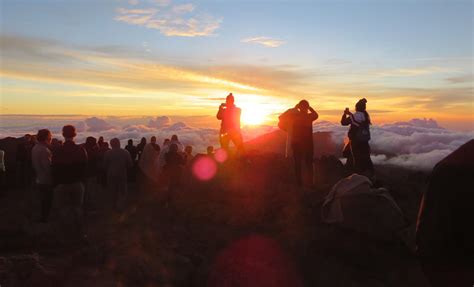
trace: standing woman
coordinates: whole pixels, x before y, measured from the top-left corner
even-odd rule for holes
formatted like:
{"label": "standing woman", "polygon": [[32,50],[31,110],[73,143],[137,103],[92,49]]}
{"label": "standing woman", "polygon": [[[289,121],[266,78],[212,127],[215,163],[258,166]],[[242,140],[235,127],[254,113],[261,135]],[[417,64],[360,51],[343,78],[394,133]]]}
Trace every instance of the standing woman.
{"label": "standing woman", "polygon": [[355,107],[356,111],[354,114],[350,112],[348,108],[345,109],[341,119],[341,124],[344,126],[351,125],[348,133],[349,143],[344,148],[343,154],[347,159],[346,167],[352,172],[368,176],[370,178],[374,176],[374,168],[370,156],[370,148],[369,144],[370,136],[370,128],[371,122],[370,117],[366,110],[367,99],[363,98],[356,103]]}

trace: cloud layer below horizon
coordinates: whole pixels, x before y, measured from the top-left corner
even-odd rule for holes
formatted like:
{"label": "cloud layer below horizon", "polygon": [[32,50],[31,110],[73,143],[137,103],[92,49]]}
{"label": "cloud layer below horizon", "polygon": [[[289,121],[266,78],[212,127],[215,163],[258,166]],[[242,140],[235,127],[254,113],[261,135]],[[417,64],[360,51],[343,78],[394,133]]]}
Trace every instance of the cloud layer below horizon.
{"label": "cloud layer below horizon", "polygon": [[[133,118],[115,117],[100,118],[96,117],[63,116],[54,118],[42,116],[17,117],[13,116],[2,116],[2,124],[0,128],[0,139],[8,136],[19,137],[27,133],[34,134],[39,128],[48,128],[53,132],[54,136],[60,138],[61,127],[65,124],[74,124],[78,131],[77,142],[84,142],[87,136],[103,136],[107,140],[116,137],[121,139],[123,146],[128,139],[133,139],[137,144],[142,137],[157,136],[160,143],[166,138],[170,138],[174,134],[178,134],[183,144],[193,146],[196,152],[204,152],[209,145],[218,146],[218,129],[214,127],[206,127],[198,123],[199,119],[191,117],[178,118],[165,116]],[[431,119],[414,119],[406,122],[397,122],[389,124],[372,126],[371,130],[372,136],[371,145],[374,163],[382,165],[394,165],[417,170],[430,170],[436,163],[466,142],[474,138],[474,132],[465,132],[453,131],[440,127],[437,122]],[[314,131],[327,131],[332,132],[333,141],[338,145],[342,144],[347,133],[347,128],[332,122],[322,121],[314,124]],[[274,126],[262,126],[252,127],[243,127],[244,139],[249,140],[278,129]],[[38,123],[31,126],[31,122]]]}

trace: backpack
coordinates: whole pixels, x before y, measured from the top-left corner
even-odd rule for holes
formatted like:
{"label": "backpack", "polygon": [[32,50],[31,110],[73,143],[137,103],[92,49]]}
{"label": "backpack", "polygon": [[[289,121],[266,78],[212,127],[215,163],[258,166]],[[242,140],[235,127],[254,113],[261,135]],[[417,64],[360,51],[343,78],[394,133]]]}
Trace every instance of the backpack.
{"label": "backpack", "polygon": [[370,125],[366,122],[362,122],[359,127],[358,126],[355,133],[354,140],[357,142],[368,142],[371,138],[369,126]]}
{"label": "backpack", "polygon": [[282,130],[284,131],[288,131],[290,128],[293,121],[293,117],[294,109],[289,109],[282,114],[279,117],[278,127]]}

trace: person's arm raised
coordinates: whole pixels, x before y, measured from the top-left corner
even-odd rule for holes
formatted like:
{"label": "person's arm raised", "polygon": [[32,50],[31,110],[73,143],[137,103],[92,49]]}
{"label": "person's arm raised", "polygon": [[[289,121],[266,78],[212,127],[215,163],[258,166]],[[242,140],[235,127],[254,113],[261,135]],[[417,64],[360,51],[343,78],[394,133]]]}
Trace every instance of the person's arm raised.
{"label": "person's arm raised", "polygon": [[224,109],[223,110],[223,105],[222,103],[219,107],[218,113],[217,113],[216,117],[218,120],[222,120]]}
{"label": "person's arm raised", "polygon": [[341,119],[341,125],[345,126],[350,125],[352,121],[351,122],[351,117],[349,116],[350,117],[346,116],[351,113],[349,112],[344,111],[344,112]]}
{"label": "person's arm raised", "polygon": [[309,109],[312,121],[313,121],[317,120],[319,116],[317,112],[311,107],[309,107]]}

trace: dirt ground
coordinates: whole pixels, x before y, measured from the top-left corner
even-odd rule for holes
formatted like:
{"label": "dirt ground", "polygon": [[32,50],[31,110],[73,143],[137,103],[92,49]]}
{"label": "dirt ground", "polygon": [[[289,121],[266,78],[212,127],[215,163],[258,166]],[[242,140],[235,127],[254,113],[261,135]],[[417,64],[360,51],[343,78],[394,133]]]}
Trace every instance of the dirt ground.
{"label": "dirt ground", "polygon": [[[38,223],[38,202],[34,199],[35,189],[10,189],[0,201],[0,286],[210,286],[216,282],[231,282],[230,275],[238,273],[241,277],[245,266],[230,270],[221,264],[232,264],[232,246],[241,241],[253,264],[248,269],[263,270],[258,276],[271,278],[286,277],[286,281],[270,281],[256,286],[296,286],[300,283],[305,286],[428,286],[414,254],[400,242],[380,242],[365,235],[320,223],[320,206],[329,187],[320,185],[310,189],[299,189],[294,186],[290,169],[286,160],[275,155],[253,157],[250,162],[231,162],[219,167],[216,177],[208,183],[190,179],[172,198],[169,204],[165,203],[166,188],[158,187],[140,192],[135,183],[130,183],[126,210],[116,212],[111,205],[111,196],[104,189],[86,204],[84,237],[65,240],[61,230],[53,223]],[[411,224],[415,222],[420,199],[427,175],[393,167],[377,167],[377,176],[382,185],[389,189]],[[244,242],[258,242],[254,251]],[[244,286],[230,284],[225,286]]]}

